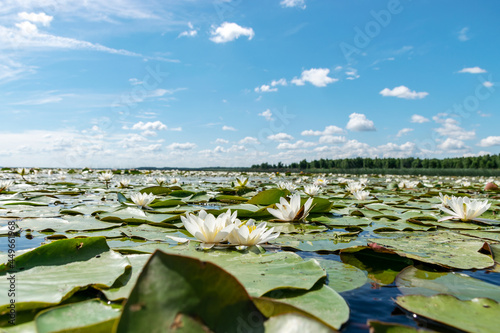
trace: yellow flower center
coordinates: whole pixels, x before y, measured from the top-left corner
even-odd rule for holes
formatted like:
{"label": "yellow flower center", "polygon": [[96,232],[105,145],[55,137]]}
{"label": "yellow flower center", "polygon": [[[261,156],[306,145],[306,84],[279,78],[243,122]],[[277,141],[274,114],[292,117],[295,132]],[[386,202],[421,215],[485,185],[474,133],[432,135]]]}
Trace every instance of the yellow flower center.
{"label": "yellow flower center", "polygon": [[254,225],[252,226],[247,226],[249,230],[250,233],[255,230],[256,230],[256,226]]}

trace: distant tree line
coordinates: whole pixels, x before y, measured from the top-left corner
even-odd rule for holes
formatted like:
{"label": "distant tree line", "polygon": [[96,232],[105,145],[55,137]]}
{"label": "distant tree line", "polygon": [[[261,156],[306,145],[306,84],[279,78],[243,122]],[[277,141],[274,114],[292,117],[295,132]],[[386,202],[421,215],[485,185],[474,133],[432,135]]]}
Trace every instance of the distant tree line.
{"label": "distant tree line", "polygon": [[491,170],[500,169],[500,154],[495,155],[486,155],[474,157],[461,157],[438,159],[424,159],[411,157],[405,158],[361,158],[363,157],[340,159],[322,159],[310,161],[304,160],[286,165],[280,162],[276,164],[265,163],[252,165],[250,169],[259,170],[276,170],[291,171],[322,170],[334,170],[365,169],[363,170],[378,169],[479,169],[489,169]]}

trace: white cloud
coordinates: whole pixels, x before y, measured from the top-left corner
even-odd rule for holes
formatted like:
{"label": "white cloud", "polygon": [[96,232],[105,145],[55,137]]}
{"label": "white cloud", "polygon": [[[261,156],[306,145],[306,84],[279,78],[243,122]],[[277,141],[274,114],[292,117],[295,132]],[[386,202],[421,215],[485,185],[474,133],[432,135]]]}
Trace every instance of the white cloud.
{"label": "white cloud", "polygon": [[400,130],[399,130],[396,136],[396,137],[400,137],[409,133],[415,130],[411,128],[404,128]]}
{"label": "white cloud", "polygon": [[301,132],[301,135],[306,136],[323,136],[337,134],[342,134],[346,132],[341,128],[333,125],[329,125],[328,127],[327,125],[323,131],[305,130]]}
{"label": "white cloud", "polygon": [[387,97],[394,97],[408,99],[420,99],[424,98],[429,94],[426,92],[420,92],[412,91],[407,87],[403,85],[402,85],[392,89],[392,90],[388,88],[384,88],[380,93],[382,96]]}
{"label": "white cloud", "polygon": [[274,92],[278,91],[278,88],[272,88],[271,86],[264,84],[259,87],[257,87],[253,90],[258,93],[259,92]]}
{"label": "white cloud", "polygon": [[194,37],[196,36],[198,32],[194,27],[191,22],[188,22],[188,24],[189,30],[181,32],[178,36],[179,37]]}
{"label": "white cloud", "polygon": [[492,87],[492,86],[495,84],[489,81],[484,81],[483,83],[483,87],[484,86],[488,88]]}
{"label": "white cloud", "polygon": [[350,119],[346,127],[348,130],[355,131],[376,131],[373,121],[370,120],[366,118],[366,115],[357,113],[352,113],[349,117]]}
{"label": "white cloud", "polygon": [[300,140],[296,142],[292,144],[293,143],[286,143],[288,142],[282,143],[280,143],[277,147],[277,149],[282,149],[293,150],[297,149],[306,148],[312,147],[317,145],[316,143],[312,142],[308,142],[301,140]]}
{"label": "white cloud", "polygon": [[171,131],[175,131],[179,132],[182,131],[182,127],[177,127],[173,128],[168,129]]}
{"label": "white cloud", "polygon": [[451,138],[447,138],[445,141],[438,145],[438,148],[446,151],[451,150],[464,150],[468,148],[462,140]]}
{"label": "white cloud", "polygon": [[187,142],[185,143],[173,143],[168,146],[169,149],[174,150],[191,150],[197,147],[197,145],[193,143]]}
{"label": "white cloud", "polygon": [[224,43],[232,41],[242,36],[247,36],[250,41],[254,36],[254,32],[252,28],[248,28],[242,27],[235,23],[225,22],[217,28],[213,27],[211,34],[210,40],[216,43]]}
{"label": "white cloud", "polygon": [[268,109],[262,112],[257,115],[261,116],[265,118],[265,120],[269,121],[273,120],[272,115],[272,111],[271,113],[270,109]]}
{"label": "white cloud", "polygon": [[216,144],[225,144],[229,143],[229,141],[221,138],[217,138],[215,141]]}
{"label": "white cloud", "polygon": [[290,135],[282,132],[283,133],[278,133],[267,137],[269,140],[281,142],[289,141],[294,139],[293,136]]}
{"label": "white cloud", "polygon": [[473,74],[486,73],[487,71],[481,68],[476,66],[477,67],[464,68],[457,72],[460,73],[468,73]]}
{"label": "white cloud", "polygon": [[452,118],[441,119],[441,118],[436,116],[432,118],[438,123],[442,124],[442,126],[434,130],[440,134],[440,135],[459,140],[471,140],[475,138],[475,130],[467,131],[463,128],[458,125],[458,121]]}
{"label": "white cloud", "polygon": [[340,136],[324,135],[319,138],[319,143],[322,144],[337,144],[346,142],[346,137],[344,136]]}
{"label": "white cloud", "polygon": [[22,13],[18,13],[18,17],[24,20],[29,21],[35,23],[40,23],[44,26],[49,26],[51,22],[53,19],[53,17],[46,14],[42,12],[38,13],[34,13],[20,12]]}
{"label": "white cloud", "polygon": [[276,86],[280,85],[281,86],[286,86],[287,84],[287,83],[286,79],[282,78],[278,80],[274,80],[271,82],[271,86],[275,87]]}
{"label": "white cloud", "polygon": [[150,136],[148,137],[151,137],[157,136],[157,133],[154,131],[148,130],[146,130],[142,132],[141,135],[146,137]]}
{"label": "white cloud", "polygon": [[52,35],[38,31],[37,26],[28,21],[24,21],[16,24],[17,29],[0,26],[0,49],[49,49],[53,48],[60,49],[85,49],[129,56],[141,56],[140,54],[121,49],[110,48],[105,46],[71,38],[63,37]]}
{"label": "white cloud", "polygon": [[413,114],[415,115],[412,115],[411,120],[412,123],[425,123],[430,121],[429,119],[423,116],[417,114]]}
{"label": "white cloud", "polygon": [[222,128],[223,131],[238,131],[233,127],[224,125]]}
{"label": "white cloud", "polygon": [[306,9],[305,0],[283,0],[279,3],[283,6],[281,7],[289,7],[287,8],[294,7],[298,7],[302,9]]}
{"label": "white cloud", "polygon": [[359,78],[360,76],[357,71],[356,69],[352,68],[348,68],[346,72],[344,73],[347,75],[346,79],[349,80],[354,80]]}
{"label": "white cloud", "polygon": [[458,34],[458,39],[463,42],[466,41],[468,41],[470,38],[467,34],[469,30],[469,28],[467,27],[465,27],[461,29]]}
{"label": "white cloud", "polygon": [[248,136],[238,142],[241,144],[260,144],[259,140],[257,138]]}
{"label": "white cloud", "polygon": [[488,136],[488,137],[481,140],[477,145],[483,147],[500,146],[500,136]]}
{"label": "white cloud", "polygon": [[300,78],[294,77],[291,82],[298,86],[304,86],[306,81],[312,84],[317,87],[324,87],[329,84],[339,80],[335,78],[328,77],[330,70],[326,68],[310,68],[312,69],[302,71]]}
{"label": "white cloud", "polygon": [[131,130],[140,130],[145,131],[149,130],[149,131],[153,130],[156,131],[163,130],[167,130],[167,126],[160,121],[151,122],[147,122],[145,123],[141,121],[132,126]]}

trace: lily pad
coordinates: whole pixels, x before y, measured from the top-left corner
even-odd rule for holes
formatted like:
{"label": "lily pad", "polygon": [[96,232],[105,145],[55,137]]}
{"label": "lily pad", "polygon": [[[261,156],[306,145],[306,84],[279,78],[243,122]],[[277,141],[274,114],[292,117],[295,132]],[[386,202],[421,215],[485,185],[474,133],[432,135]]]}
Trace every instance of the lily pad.
{"label": "lily pad", "polygon": [[117,332],[128,332],[132,331],[151,332],[159,328],[171,328],[176,326],[178,316],[197,317],[212,331],[229,332],[236,332],[239,326],[257,324],[262,327],[264,319],[253,303],[243,286],[231,275],[218,266],[210,262],[203,262],[197,259],[173,254],[167,254],[159,251],[154,253],[138,278],[136,285],[124,307],[123,312],[117,327]]}
{"label": "lily pad", "polygon": [[496,332],[500,324],[500,316],[497,315],[500,313],[500,305],[493,300],[484,298],[476,298],[472,300],[462,301],[451,295],[437,295],[429,297],[418,295],[410,295],[406,296],[401,296],[396,299],[396,304],[408,311],[440,323],[446,325],[456,328],[463,331],[474,333],[485,333]]}
{"label": "lily pad", "polygon": [[368,281],[366,273],[359,269],[354,266],[340,262],[332,260],[320,259],[316,259],[320,262],[321,267],[325,269],[328,275],[328,285],[337,292],[342,292],[351,290],[356,289],[364,285]]}
{"label": "lily pad", "polygon": [[432,296],[438,294],[445,294],[452,295],[461,300],[469,300],[475,298],[490,298],[500,303],[500,287],[471,277],[465,274],[457,272],[439,272],[427,270],[423,270],[410,266],[399,273],[396,279],[396,284],[401,292],[405,295],[415,295]]}

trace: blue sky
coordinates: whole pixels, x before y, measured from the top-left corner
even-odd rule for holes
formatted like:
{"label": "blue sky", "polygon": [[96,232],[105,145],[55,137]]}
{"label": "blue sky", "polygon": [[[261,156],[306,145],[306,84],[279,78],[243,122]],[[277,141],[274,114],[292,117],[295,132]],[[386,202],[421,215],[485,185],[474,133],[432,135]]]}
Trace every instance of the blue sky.
{"label": "blue sky", "polygon": [[499,75],[500,25],[500,3],[494,0],[477,2],[437,1],[277,0],[151,1],[3,0],[0,11],[0,166],[81,167],[110,167],[169,166],[173,167],[244,166],[263,162],[284,163],[321,158],[412,156],[426,158],[500,153]]}

